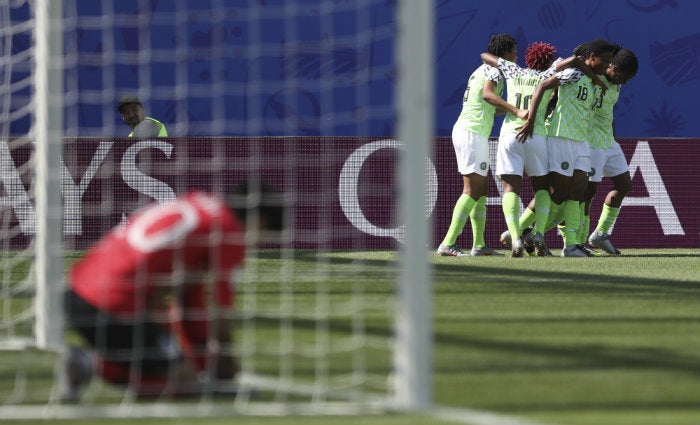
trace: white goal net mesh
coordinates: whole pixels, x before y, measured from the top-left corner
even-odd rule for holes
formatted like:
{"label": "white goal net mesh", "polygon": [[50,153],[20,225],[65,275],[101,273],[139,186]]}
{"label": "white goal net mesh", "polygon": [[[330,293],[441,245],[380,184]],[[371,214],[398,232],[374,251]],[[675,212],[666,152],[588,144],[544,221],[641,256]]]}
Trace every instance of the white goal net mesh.
{"label": "white goal net mesh", "polygon": [[[137,208],[153,203],[167,204],[188,191],[199,190],[225,195],[239,181],[265,182],[283,193],[287,210],[284,231],[271,238],[254,230],[261,217],[247,216],[247,258],[236,280],[236,304],[230,315],[235,327],[231,354],[240,359],[241,372],[235,380],[185,399],[163,396],[143,401],[128,387],[106,383],[94,367],[75,404],[62,401],[67,349],[44,351],[37,342],[36,305],[34,176],[36,102],[50,102],[35,95],[35,1],[0,0],[0,75],[4,89],[0,104],[0,253],[2,261],[0,315],[0,417],[204,416],[233,414],[344,413],[380,411],[396,404],[396,375],[412,367],[412,354],[396,368],[397,302],[399,272],[406,265],[397,249],[406,236],[399,212],[398,162],[406,144],[399,142],[395,101],[397,4],[380,0],[340,1],[268,1],[176,0],[170,2],[62,1],[63,17],[51,16],[63,26],[63,137],[60,164],[62,204],[47,213],[61,218],[66,272],[110,229],[126,225]],[[117,111],[117,102],[124,93],[138,96],[147,114],[165,125],[169,137],[128,138],[130,130]],[[89,348],[73,330],[66,329],[64,345]],[[64,286],[65,277],[50,276],[48,284]],[[412,349],[426,341],[414,337]],[[255,191],[246,201],[255,203]]]}
{"label": "white goal net mesh", "polygon": [[0,9],[0,19],[2,23],[0,31],[0,77],[3,87],[0,103],[0,167],[2,180],[0,200],[0,249],[2,253],[1,293],[3,307],[0,328],[0,347],[12,350],[20,350],[35,344],[34,329],[34,314],[32,303],[35,293],[34,279],[32,275],[36,226],[35,206],[31,189],[34,183],[33,148],[32,124],[34,119],[32,101],[34,58],[33,36],[34,20],[29,18],[30,11],[27,2],[2,2]]}

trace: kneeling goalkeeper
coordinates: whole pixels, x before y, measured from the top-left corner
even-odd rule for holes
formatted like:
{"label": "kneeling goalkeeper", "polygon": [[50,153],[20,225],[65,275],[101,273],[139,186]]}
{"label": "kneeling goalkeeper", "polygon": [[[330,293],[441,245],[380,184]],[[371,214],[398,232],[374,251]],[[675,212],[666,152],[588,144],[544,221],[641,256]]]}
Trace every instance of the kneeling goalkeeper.
{"label": "kneeling goalkeeper", "polygon": [[[117,227],[99,241],[71,271],[65,301],[67,322],[84,340],[91,350],[71,348],[66,355],[66,377],[62,396],[65,401],[78,401],[81,389],[94,372],[110,383],[128,388],[138,397],[195,395],[215,388],[218,381],[230,381],[240,369],[233,353],[231,315],[235,297],[234,276],[245,258],[245,226],[248,186],[247,182],[239,186],[226,202],[213,195],[202,192],[192,192],[178,198],[174,203],[149,206],[134,215],[125,226]],[[280,194],[263,184],[258,212],[261,229],[281,230],[284,212]]]}

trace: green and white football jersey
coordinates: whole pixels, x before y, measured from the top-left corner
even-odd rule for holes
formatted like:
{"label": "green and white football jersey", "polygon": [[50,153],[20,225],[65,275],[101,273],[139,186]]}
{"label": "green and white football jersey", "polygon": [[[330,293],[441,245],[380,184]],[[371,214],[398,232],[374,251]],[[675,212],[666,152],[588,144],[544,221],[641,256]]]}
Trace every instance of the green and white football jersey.
{"label": "green and white football jersey", "polygon": [[615,142],[613,131],[613,113],[614,107],[619,98],[621,86],[613,83],[604,78],[602,78],[608,88],[604,95],[599,94],[598,99],[593,109],[592,130],[590,141],[589,141],[591,148],[602,149],[609,149]]}
{"label": "green and white football jersey", "polygon": [[558,99],[555,109],[546,121],[547,135],[554,136],[580,142],[588,142],[591,136],[591,124],[594,105],[598,99],[599,93],[598,87],[593,84],[592,79],[576,68],[568,68],[556,74],[560,83],[558,90]]}
{"label": "green and white football jersey", "polygon": [[495,81],[497,84],[495,89],[495,93],[500,96],[503,92],[503,80],[501,74],[497,68],[483,64],[473,72],[470,77],[463,98],[463,103],[462,110],[455,125],[456,126],[480,135],[486,137],[490,136],[495,114],[495,107],[484,100],[482,94],[483,87],[486,80]]}
{"label": "green and white football jersey", "polygon": [[[502,73],[505,78],[507,87],[507,102],[512,105],[520,109],[528,109],[531,98],[538,84],[548,78],[556,74],[555,66],[559,59],[548,70],[540,71],[526,68],[522,68],[514,63],[499,57],[498,68]],[[546,90],[543,95],[543,99],[537,110],[537,118],[533,133],[542,136],[546,136],[545,124],[544,123],[548,101],[551,96],[552,90]],[[508,112],[503,122],[500,133],[501,135],[518,134],[517,128],[523,125],[525,121]]]}

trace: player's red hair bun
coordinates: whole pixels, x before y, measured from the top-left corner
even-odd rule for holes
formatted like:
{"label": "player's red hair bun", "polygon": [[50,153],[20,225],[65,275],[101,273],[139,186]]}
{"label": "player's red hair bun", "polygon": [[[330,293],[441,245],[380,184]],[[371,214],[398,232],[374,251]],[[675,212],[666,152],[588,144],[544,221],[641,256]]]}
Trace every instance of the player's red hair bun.
{"label": "player's red hair bun", "polygon": [[546,70],[552,63],[557,50],[553,45],[543,42],[534,42],[528,46],[525,56],[526,67],[537,70]]}

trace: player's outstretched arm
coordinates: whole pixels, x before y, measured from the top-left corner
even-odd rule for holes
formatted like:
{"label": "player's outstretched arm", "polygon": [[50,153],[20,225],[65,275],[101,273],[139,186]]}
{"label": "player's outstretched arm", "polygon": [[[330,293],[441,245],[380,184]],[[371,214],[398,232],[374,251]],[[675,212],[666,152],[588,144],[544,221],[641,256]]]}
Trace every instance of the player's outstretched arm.
{"label": "player's outstretched arm", "polygon": [[575,55],[570,56],[570,57],[556,61],[554,65],[556,72],[560,72],[567,68],[574,67],[579,67],[580,62],[580,58]]}
{"label": "player's outstretched arm", "polygon": [[492,54],[488,53],[485,52],[480,55],[481,60],[486,64],[491,66],[495,68],[498,68],[498,61],[499,57]]}

